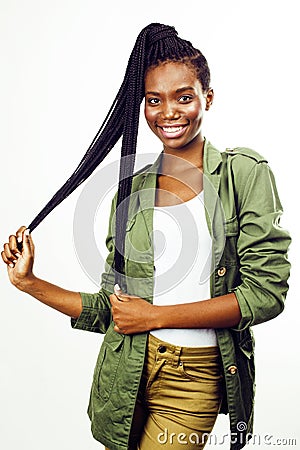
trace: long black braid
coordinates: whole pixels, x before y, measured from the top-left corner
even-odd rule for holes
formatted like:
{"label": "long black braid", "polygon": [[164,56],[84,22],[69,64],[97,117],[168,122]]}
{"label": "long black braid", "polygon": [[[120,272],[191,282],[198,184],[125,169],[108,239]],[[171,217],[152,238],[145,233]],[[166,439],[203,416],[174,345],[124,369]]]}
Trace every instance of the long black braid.
{"label": "long black braid", "polygon": [[83,182],[88,178],[95,169],[107,155],[122,136],[122,143],[118,191],[116,215],[116,230],[114,264],[116,282],[122,285],[121,277],[124,272],[124,251],[126,227],[134,167],[139,120],[140,106],[144,96],[144,78],[147,70],[166,61],[180,61],[191,65],[195,70],[205,92],[209,87],[210,79],[210,72],[205,58],[200,51],[194,48],[190,42],[179,38],[175,28],[167,25],[152,23],[144,28],[139,34],[129,59],[123,82],[104,121],[81,161],[74,172],[66,182],[56,193],[29,225],[28,227],[32,232],[45,217]]}

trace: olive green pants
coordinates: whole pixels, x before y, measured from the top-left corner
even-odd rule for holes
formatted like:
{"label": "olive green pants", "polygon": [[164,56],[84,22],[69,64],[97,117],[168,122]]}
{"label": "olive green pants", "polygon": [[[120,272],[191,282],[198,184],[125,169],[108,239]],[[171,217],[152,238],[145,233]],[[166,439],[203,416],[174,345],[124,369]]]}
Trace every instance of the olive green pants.
{"label": "olive green pants", "polygon": [[202,450],[213,428],[220,408],[223,391],[223,381],[221,360],[218,347],[184,347],[174,346],[161,341],[150,334],[149,336],[145,364],[135,410],[131,435],[130,450]]}

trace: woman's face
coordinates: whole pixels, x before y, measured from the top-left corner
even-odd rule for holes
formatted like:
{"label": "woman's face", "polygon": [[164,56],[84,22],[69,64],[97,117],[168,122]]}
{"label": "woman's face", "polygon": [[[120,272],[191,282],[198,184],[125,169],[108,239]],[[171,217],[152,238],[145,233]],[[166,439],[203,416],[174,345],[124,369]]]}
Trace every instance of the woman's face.
{"label": "woman's face", "polygon": [[156,136],[162,141],[165,151],[183,150],[194,146],[199,148],[199,144],[202,144],[203,140],[201,129],[205,110],[208,110],[213,100],[213,92],[211,88],[205,93],[203,93],[201,82],[197,78],[194,70],[186,64],[178,62],[169,62],[151,69],[146,73],[145,80],[145,117],[149,126]]}

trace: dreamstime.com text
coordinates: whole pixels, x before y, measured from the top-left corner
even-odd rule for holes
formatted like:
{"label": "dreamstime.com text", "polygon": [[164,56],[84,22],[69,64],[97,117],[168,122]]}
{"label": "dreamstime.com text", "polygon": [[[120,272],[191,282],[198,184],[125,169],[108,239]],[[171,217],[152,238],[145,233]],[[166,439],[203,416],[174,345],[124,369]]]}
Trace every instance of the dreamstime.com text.
{"label": "dreamstime.com text", "polygon": [[200,445],[204,443],[215,446],[229,444],[239,444],[242,438],[246,445],[261,446],[297,446],[297,438],[277,437],[271,434],[247,434],[242,437],[240,434],[236,433],[226,434],[218,436],[214,434],[202,433],[204,434],[193,432],[189,434],[183,433],[171,433],[166,429],[157,435],[157,441],[163,446],[166,444],[172,444],[191,445]]}

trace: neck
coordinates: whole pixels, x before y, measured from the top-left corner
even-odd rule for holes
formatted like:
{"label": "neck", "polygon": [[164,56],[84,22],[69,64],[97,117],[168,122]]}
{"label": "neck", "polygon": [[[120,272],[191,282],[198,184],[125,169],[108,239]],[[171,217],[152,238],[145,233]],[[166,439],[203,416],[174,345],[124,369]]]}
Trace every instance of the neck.
{"label": "neck", "polygon": [[164,173],[172,173],[183,170],[187,166],[192,166],[199,169],[203,169],[203,159],[204,141],[203,137],[200,142],[198,141],[192,145],[186,148],[176,149],[165,147],[163,153],[164,154],[163,161]]}

